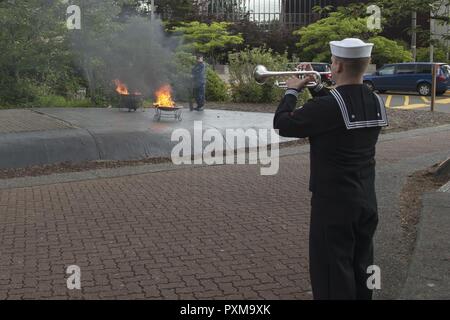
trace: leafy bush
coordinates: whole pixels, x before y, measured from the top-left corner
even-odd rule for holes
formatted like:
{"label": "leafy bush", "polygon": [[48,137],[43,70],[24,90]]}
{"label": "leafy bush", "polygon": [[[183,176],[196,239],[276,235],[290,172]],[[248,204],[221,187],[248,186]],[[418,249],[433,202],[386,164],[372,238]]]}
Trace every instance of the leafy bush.
{"label": "leafy bush", "polygon": [[0,104],[5,107],[11,107],[19,105],[27,107],[31,103],[35,100],[38,95],[44,95],[49,93],[48,87],[42,84],[40,85],[36,84],[34,80],[23,78],[25,79],[15,79],[11,77],[0,77]]}
{"label": "leafy bush", "polygon": [[228,101],[230,98],[228,92],[227,84],[226,84],[212,68],[208,66],[207,68],[207,72],[206,95],[206,101]]}
{"label": "leafy bush", "polygon": [[[439,62],[448,63],[446,55],[446,50],[443,48],[439,46],[434,48],[434,61]],[[415,60],[422,62],[426,62],[430,61],[430,49],[429,47],[423,48],[423,47],[417,49],[417,59]]]}
{"label": "leafy bush", "polygon": [[53,95],[48,95],[50,96],[46,96],[38,97],[35,106],[40,107],[61,107],[65,106],[67,102],[65,98],[61,96]]}
{"label": "leafy bush", "polygon": [[260,85],[256,83],[253,76],[253,72],[256,65],[261,64],[272,70],[287,70],[288,61],[287,54],[274,54],[271,49],[261,48],[256,48],[252,49],[247,49],[238,53],[233,53],[229,55],[230,66],[230,80],[232,99],[237,102],[253,102],[257,103],[272,102],[279,100],[284,91],[273,85],[274,80],[270,81],[264,85]]}
{"label": "leafy bush", "polygon": [[[173,88],[176,100],[183,101],[189,101],[192,95],[192,80],[191,71],[196,62],[196,58],[190,53],[180,51],[175,54],[175,60],[171,67],[171,73],[172,75],[170,80]],[[227,85],[209,65],[207,65],[206,101],[227,101],[230,99],[228,91]]]}

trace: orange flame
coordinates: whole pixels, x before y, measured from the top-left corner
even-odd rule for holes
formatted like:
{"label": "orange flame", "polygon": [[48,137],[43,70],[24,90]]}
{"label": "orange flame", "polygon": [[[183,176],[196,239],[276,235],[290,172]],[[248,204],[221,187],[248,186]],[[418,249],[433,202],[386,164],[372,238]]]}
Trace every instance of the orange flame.
{"label": "orange flame", "polygon": [[164,85],[155,92],[156,100],[155,106],[159,106],[170,107],[175,107],[175,103],[172,99],[172,89],[170,85]]}
{"label": "orange flame", "polygon": [[116,92],[122,95],[129,95],[129,92],[127,86],[119,80],[117,78],[114,82],[116,86]]}

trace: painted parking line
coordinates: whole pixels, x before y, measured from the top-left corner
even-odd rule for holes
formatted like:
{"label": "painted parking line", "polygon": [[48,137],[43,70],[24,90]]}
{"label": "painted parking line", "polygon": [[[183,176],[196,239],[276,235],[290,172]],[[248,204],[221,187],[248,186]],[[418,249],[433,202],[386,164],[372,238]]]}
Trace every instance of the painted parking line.
{"label": "painted parking line", "polygon": [[428,108],[431,107],[427,104],[409,104],[411,105],[407,105],[391,107],[393,109],[411,110],[416,109],[424,108]]}
{"label": "painted parking line", "polygon": [[391,107],[397,106],[404,105],[404,96],[398,95],[391,95],[391,99],[389,105]]}
{"label": "painted parking line", "polygon": [[[431,104],[430,97],[421,96],[417,95],[397,95],[384,95],[385,102],[385,106],[388,108],[414,109],[422,108],[427,107],[429,108]],[[435,101],[436,105],[441,105],[446,106],[450,105],[450,96],[438,96]],[[448,92],[450,95],[450,90]]]}
{"label": "painted parking line", "polygon": [[385,106],[389,108],[391,103],[392,97],[392,95],[388,95],[386,99]]}
{"label": "painted parking line", "polygon": [[439,99],[436,99],[436,103],[443,104],[450,104],[450,98],[443,98]]}
{"label": "painted parking line", "polygon": [[[405,105],[393,106],[390,108],[407,110],[411,109],[430,108],[430,103],[428,99],[424,97],[420,97],[424,99],[421,99],[426,103],[419,103],[409,104],[409,99],[405,100]],[[449,105],[450,103],[450,98],[445,98],[447,99],[436,99],[435,104],[438,105]]]}

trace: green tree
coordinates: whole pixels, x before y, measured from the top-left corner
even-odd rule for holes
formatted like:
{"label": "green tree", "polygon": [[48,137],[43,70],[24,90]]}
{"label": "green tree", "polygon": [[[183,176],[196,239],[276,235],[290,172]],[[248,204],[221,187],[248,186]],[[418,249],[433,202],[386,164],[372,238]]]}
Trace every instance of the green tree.
{"label": "green tree", "polygon": [[229,28],[235,33],[241,34],[244,39],[244,44],[238,47],[237,50],[242,50],[247,47],[254,48],[262,47],[266,44],[270,44],[270,47],[274,52],[282,54],[287,51],[289,56],[292,56],[297,50],[296,44],[297,38],[296,36],[292,34],[292,30],[284,25],[283,23],[277,22],[272,22],[271,28],[267,29],[264,25],[259,24],[253,21],[245,20],[233,23]]}
{"label": "green tree", "polygon": [[374,43],[374,46],[372,54],[372,63],[376,64],[379,67],[385,64],[390,63],[410,62],[413,60],[412,55],[410,51],[406,49],[395,41],[391,40],[381,36],[376,36],[369,39],[369,42]]}
{"label": "green tree", "polygon": [[322,17],[323,16],[328,16],[330,12],[332,12],[334,8],[332,5],[328,5],[324,6],[317,5],[313,7],[313,12],[318,14]]}
{"label": "green tree", "polygon": [[388,21],[395,21],[404,17],[410,17],[412,12],[424,13],[428,14],[431,13],[434,19],[448,23],[449,17],[442,13],[440,9],[448,3],[448,0],[404,0],[400,1],[384,0],[377,0],[376,3],[383,9],[383,13],[388,19]]}
{"label": "green tree", "polygon": [[[388,26],[402,26],[406,21],[410,21],[412,12],[417,12],[418,16],[426,16],[437,25],[448,25],[450,17],[446,13],[445,7],[448,3],[448,0],[404,0],[400,1],[382,0],[377,0],[376,2],[382,9],[382,13],[384,18],[384,24]],[[416,30],[417,36],[417,41],[418,45],[428,46],[431,40],[430,33],[429,22],[424,22],[426,24],[418,25]],[[411,34],[413,30],[408,22],[408,28],[402,28],[407,34]],[[450,40],[445,34],[443,38],[447,40]],[[434,41],[434,45],[438,45],[437,41]]]}
{"label": "green tree", "polygon": [[[161,17],[163,20],[167,21],[167,28],[171,29],[176,26],[178,26],[183,22],[195,20],[198,16],[199,11],[195,2],[191,0],[155,0],[155,4],[157,8],[156,11]],[[151,2],[147,0],[147,4]]]}
{"label": "green tree", "polygon": [[331,58],[331,54],[329,46],[329,42],[335,40],[340,40],[351,37],[356,37],[375,44],[372,56],[372,62],[379,66],[388,63],[412,61],[411,53],[395,41],[386,38],[376,34],[380,31],[370,31],[367,27],[366,18],[355,17],[342,11],[331,13],[328,17],[294,32],[295,35],[300,36],[300,41],[296,44],[300,49],[299,57],[304,61],[328,62]]}
{"label": "green tree", "polygon": [[314,23],[293,32],[294,34],[300,37],[300,39],[296,46],[300,49],[299,56],[304,61],[309,61],[326,62],[330,61],[331,55],[329,48],[329,43],[330,41],[352,37],[357,37],[366,40],[372,36],[373,32],[369,31],[367,27],[366,18],[347,16],[339,12],[332,12],[329,17],[320,20]]}
{"label": "green tree", "polygon": [[0,103],[6,105],[29,104],[33,102],[38,95],[63,94],[74,90],[77,86],[77,79],[72,61],[72,54],[68,47],[66,35],[67,31],[64,25],[66,8],[60,1],[36,0],[28,1],[0,1]]}
{"label": "green tree", "polygon": [[243,43],[243,39],[241,34],[233,34],[227,29],[231,24],[224,22],[214,22],[210,24],[203,23],[196,21],[188,23],[185,23],[181,26],[173,29],[173,33],[182,35],[184,42],[180,49],[191,52],[196,52],[204,54],[214,63],[223,58],[227,51],[231,49],[232,47]]}

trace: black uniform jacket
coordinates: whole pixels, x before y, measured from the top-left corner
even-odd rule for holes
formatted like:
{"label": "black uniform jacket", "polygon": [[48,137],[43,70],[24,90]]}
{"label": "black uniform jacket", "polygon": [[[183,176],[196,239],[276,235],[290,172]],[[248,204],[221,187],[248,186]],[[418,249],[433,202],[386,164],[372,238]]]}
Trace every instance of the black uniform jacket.
{"label": "black uniform jacket", "polygon": [[362,202],[376,204],[376,199],[374,187],[375,177],[375,147],[382,127],[388,125],[385,107],[382,99],[377,95],[371,92],[364,84],[341,86],[332,90],[321,87],[311,91],[313,98],[306,103],[303,107],[296,109],[297,97],[294,90],[288,90],[277,109],[274,119],[274,128],[279,130],[280,136],[301,138],[309,137],[311,150],[310,155],[311,166],[310,181],[310,190],[313,194],[337,200]]}

